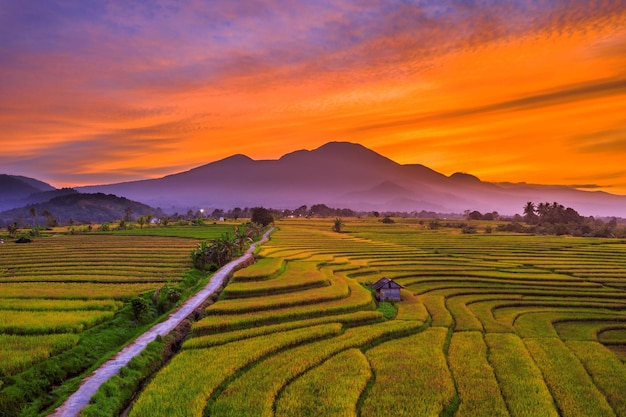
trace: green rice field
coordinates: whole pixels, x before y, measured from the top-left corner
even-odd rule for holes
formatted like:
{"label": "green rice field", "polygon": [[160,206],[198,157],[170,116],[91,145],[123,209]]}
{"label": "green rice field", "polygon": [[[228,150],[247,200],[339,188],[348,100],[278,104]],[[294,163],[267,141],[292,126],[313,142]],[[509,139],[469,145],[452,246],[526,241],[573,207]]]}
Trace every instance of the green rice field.
{"label": "green rice field", "polygon": [[[456,227],[427,228],[428,221],[398,219],[395,224],[385,224],[374,218],[348,218],[341,233],[332,232],[333,219],[279,219],[269,241],[256,249],[254,264],[235,273],[216,302],[208,306],[177,354],[146,383],[130,404],[127,416],[480,416],[626,416],[626,242],[622,239],[578,238],[484,232],[480,223],[476,234],[464,234]],[[189,252],[201,237],[190,227],[132,236],[111,234],[55,237],[36,240],[33,245],[4,245],[0,265],[0,355],[1,393],[10,393],[32,368],[44,373],[43,365],[79,347],[84,336],[97,331],[120,315],[132,296],[181,279],[189,266]],[[369,285],[384,276],[402,285],[402,301],[377,305]],[[83,416],[99,416],[96,403],[84,410]],[[21,415],[46,415],[26,405]],[[115,396],[104,389],[102,396]]]}
{"label": "green rice field", "polygon": [[[257,263],[236,273],[218,301],[207,308],[205,317],[194,323],[191,337],[184,342],[181,352],[150,381],[131,406],[130,416],[626,416],[626,240],[490,233],[462,234],[456,227],[431,230],[417,220],[401,220],[389,225],[373,219],[346,219],[342,234],[331,231],[332,219],[287,219],[276,222],[277,229],[257,253]],[[385,276],[404,286],[401,302],[378,308],[368,285]]]}
{"label": "green rice field", "polygon": [[47,237],[36,238],[30,244],[14,244],[10,240],[0,246],[0,416],[46,415],[49,408],[77,387],[81,377],[93,367],[119,350],[123,345],[143,331],[148,323],[137,323],[131,312],[130,299],[141,294],[152,293],[165,285],[177,285],[191,268],[189,254],[201,238],[218,236],[234,226],[219,225],[215,227],[189,227],[183,232],[178,228],[146,228],[122,233],[65,235],[59,234]]}

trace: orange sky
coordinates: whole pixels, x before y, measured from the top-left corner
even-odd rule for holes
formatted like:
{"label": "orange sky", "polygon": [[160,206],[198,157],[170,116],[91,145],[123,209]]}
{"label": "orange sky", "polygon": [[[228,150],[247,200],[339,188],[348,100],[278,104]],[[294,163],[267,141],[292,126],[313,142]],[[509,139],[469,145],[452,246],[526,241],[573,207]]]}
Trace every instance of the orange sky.
{"label": "orange sky", "polygon": [[398,162],[419,163],[448,175],[458,171],[471,173],[484,180],[574,185],[626,195],[626,4],[622,1],[581,2],[573,1],[454,1],[388,2],[293,2],[255,1],[209,4],[203,1],[142,3],[110,2],[94,4],[58,1],[24,2],[9,0],[0,17],[0,173],[32,176],[60,187],[115,182],[156,177],[188,169],[240,152],[256,159],[275,159],[293,150],[315,148],[331,140],[358,142]]}

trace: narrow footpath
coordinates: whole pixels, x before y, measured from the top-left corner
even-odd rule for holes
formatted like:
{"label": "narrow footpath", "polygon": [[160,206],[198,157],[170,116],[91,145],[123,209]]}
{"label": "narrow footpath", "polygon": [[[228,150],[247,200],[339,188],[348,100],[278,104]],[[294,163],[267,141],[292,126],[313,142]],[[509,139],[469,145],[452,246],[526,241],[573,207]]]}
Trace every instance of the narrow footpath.
{"label": "narrow footpath", "polygon": [[245,254],[222,267],[212,276],[208,284],[204,288],[184,302],[184,304],[164,321],[152,327],[128,345],[111,359],[104,363],[89,376],[83,379],[78,390],[73,394],[59,407],[48,417],[71,417],[78,416],[82,408],[86,406],[91,398],[97,391],[101,385],[114,375],[134,357],[141,353],[149,343],[153,341],[159,336],[166,336],[221,287],[226,279],[241,265],[251,261],[257,244],[266,242],[274,228],[272,228],[265,233],[260,241],[251,245]]}

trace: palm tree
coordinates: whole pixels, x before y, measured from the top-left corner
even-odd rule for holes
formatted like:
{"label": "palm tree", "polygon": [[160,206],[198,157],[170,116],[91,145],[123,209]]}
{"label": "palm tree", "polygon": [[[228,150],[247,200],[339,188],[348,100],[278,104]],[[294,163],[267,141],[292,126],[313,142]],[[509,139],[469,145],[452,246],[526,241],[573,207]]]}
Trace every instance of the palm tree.
{"label": "palm tree", "polygon": [[33,219],[33,222],[32,226],[34,229],[35,225],[35,218],[37,217],[37,213],[35,207],[31,207],[29,211],[30,215]]}
{"label": "palm tree", "polygon": [[540,220],[543,220],[548,213],[549,209],[549,203],[539,203],[539,204],[537,207],[537,213],[538,215]]}
{"label": "palm tree", "polygon": [[190,253],[190,255],[195,268],[202,270],[213,270],[223,266],[232,260],[237,251],[237,246],[229,233],[226,233],[221,236],[208,242],[201,242],[195,250]]}
{"label": "palm tree", "polygon": [[535,204],[532,202],[527,202],[524,208],[524,215],[529,216],[533,214],[535,214]]}
{"label": "palm tree", "polygon": [[50,211],[46,209],[44,209],[42,213],[42,215],[46,220],[46,227],[50,228],[58,226],[58,221]]}
{"label": "palm tree", "polygon": [[238,246],[239,253],[243,253],[245,248],[248,243],[252,241],[252,239],[248,237],[246,227],[242,226],[243,227],[235,227],[235,235],[233,239],[233,243]]}
{"label": "palm tree", "polygon": [[526,222],[530,224],[535,223],[537,217],[536,212],[535,204],[532,202],[527,202],[525,206],[524,207],[524,217],[526,221]]}
{"label": "palm tree", "polygon": [[336,218],[334,222],[333,229],[335,232],[340,233],[343,226],[343,220],[340,218]]}
{"label": "palm tree", "polygon": [[124,210],[125,216],[124,214],[124,219],[126,222],[130,222],[132,219],[132,217],[133,211],[131,207],[126,207]]}
{"label": "palm tree", "polygon": [[7,230],[9,234],[10,237],[13,238],[17,235],[18,230],[19,230],[17,222],[15,222],[12,224],[7,225]]}
{"label": "palm tree", "polygon": [[225,233],[219,238],[215,239],[215,246],[217,254],[216,258],[218,267],[222,267],[233,259],[236,250],[236,246],[231,237],[229,233]]}
{"label": "palm tree", "polygon": [[209,251],[209,247],[206,241],[203,241],[198,244],[198,247],[194,250],[190,254],[194,267],[200,270],[205,270],[207,257]]}

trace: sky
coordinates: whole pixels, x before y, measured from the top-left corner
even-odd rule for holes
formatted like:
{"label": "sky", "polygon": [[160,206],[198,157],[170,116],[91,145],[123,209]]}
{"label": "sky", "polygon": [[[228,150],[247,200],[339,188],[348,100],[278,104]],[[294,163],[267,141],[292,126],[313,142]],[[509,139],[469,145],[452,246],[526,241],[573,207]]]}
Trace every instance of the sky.
{"label": "sky", "polygon": [[136,1],[70,0],[0,0],[0,172],[37,178],[58,187],[110,183],[157,177],[186,170],[236,154],[245,154],[254,159],[274,159],[298,149],[314,149],[330,141],[357,142],[401,164],[423,164],[446,175],[468,172],[486,181],[568,185],[626,195],[626,0],[579,1],[575,0],[412,0],[304,1],[278,0],[238,1],[183,0]]}

